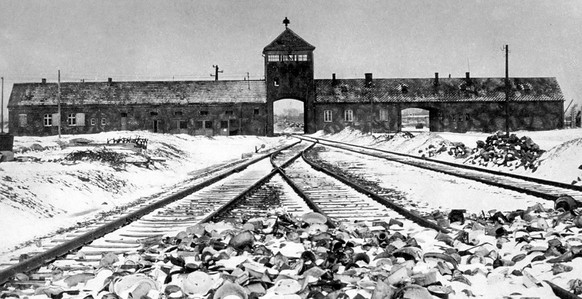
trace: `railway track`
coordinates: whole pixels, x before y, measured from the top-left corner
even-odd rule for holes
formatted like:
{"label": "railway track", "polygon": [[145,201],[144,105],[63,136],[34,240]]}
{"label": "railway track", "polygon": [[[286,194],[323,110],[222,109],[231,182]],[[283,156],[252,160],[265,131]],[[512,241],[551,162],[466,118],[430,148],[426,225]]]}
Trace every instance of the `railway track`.
{"label": "railway track", "polygon": [[336,141],[321,138],[311,137],[295,136],[300,139],[315,142],[321,145],[379,158],[437,172],[472,180],[489,185],[511,190],[550,200],[555,200],[563,195],[568,195],[572,197],[577,201],[582,202],[582,187],[563,183],[498,171],[461,164],[419,157],[412,155],[400,153]]}
{"label": "railway track", "polygon": [[[349,232],[348,227],[366,230],[365,236],[370,244],[389,241],[388,236],[399,236],[408,243],[402,245],[415,247],[417,239],[404,236],[414,236],[421,240],[433,240],[440,234],[446,234],[450,231],[428,221],[406,209],[391,203],[390,194],[376,194],[355,183],[330,176],[325,170],[305,160],[304,152],[316,143],[302,142],[293,144],[270,155],[266,155],[203,181],[181,189],[153,204],[135,207],[126,215],[112,219],[104,219],[100,222],[66,236],[51,247],[19,263],[0,270],[0,281],[9,289],[20,289],[24,287],[43,288],[55,278],[55,270],[73,273],[86,273],[102,267],[104,258],[116,256],[127,261],[138,255],[149,260],[159,259],[160,252],[149,252],[148,246],[169,240],[181,240],[184,234],[202,223],[227,221],[240,229],[254,218],[268,219],[267,222],[276,223],[279,216],[274,210],[282,210],[296,217],[315,211],[326,217],[329,228],[338,226]],[[416,259],[421,258],[419,249],[397,252],[400,257]],[[19,273],[27,273],[27,280],[18,280]],[[60,296],[64,293],[77,294],[73,291],[62,290]],[[553,286],[559,292],[569,293],[557,286]],[[565,294],[559,298],[569,298]]]}

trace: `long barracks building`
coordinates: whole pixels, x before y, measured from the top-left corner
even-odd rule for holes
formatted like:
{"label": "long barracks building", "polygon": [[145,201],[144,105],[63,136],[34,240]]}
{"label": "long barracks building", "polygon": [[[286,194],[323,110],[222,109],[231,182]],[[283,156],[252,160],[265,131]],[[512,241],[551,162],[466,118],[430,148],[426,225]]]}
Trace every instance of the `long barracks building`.
{"label": "long barracks building", "polygon": [[[61,84],[61,114],[58,113],[58,84],[42,82],[14,84],[9,101],[9,131],[15,135],[57,135],[59,123],[63,134],[80,134],[122,130],[147,130],[166,133],[184,133],[196,135],[274,135],[273,103],[283,99],[294,99],[304,103],[305,134],[318,131],[337,132],[348,126],[367,132],[394,132],[400,130],[402,123],[401,111],[410,107],[429,110],[429,130],[458,132],[475,131],[491,132],[505,129],[506,88],[504,78],[472,78],[468,72],[464,78],[439,78],[438,73],[432,78],[402,78],[376,79],[370,72],[357,79],[338,79],[334,74],[328,79],[314,79],[314,47],[286,26],[285,30],[263,49],[265,80],[118,82],[110,79],[106,82],[70,82]],[[511,130],[546,130],[562,128],[564,99],[556,78],[510,78],[509,124]]]}

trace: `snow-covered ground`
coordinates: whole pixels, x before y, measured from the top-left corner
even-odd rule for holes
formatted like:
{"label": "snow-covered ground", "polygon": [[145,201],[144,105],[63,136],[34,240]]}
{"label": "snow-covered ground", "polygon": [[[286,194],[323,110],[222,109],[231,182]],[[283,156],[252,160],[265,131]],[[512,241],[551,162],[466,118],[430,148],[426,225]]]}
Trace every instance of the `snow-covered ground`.
{"label": "snow-covered ground", "polygon": [[[582,164],[582,129],[573,129],[542,131],[523,131],[511,132],[519,137],[528,136],[546,152],[540,157],[539,166],[535,171],[521,168],[511,169],[500,167],[491,168],[499,171],[511,171],[518,174],[562,182],[569,184],[582,178],[582,172],[580,168]],[[354,130],[346,129],[341,132],[332,135],[321,132],[316,133],[315,136],[373,147],[420,156],[431,146],[437,148],[450,145],[454,142],[461,142],[471,148],[475,148],[478,140],[484,141],[491,133],[471,132],[467,133],[427,132],[416,134],[414,138],[410,138],[403,134],[398,134],[389,140],[388,135],[378,134],[367,134]],[[457,159],[444,152],[432,158],[436,159],[462,163],[464,159]]]}
{"label": "snow-covered ground", "polygon": [[[159,134],[144,132],[110,132],[98,134],[55,137],[15,137],[16,157],[29,156],[29,162],[0,162],[0,252],[7,252],[21,243],[55,231],[59,228],[66,227],[93,216],[99,212],[109,210],[163,190],[191,177],[192,172],[218,163],[240,159],[243,154],[251,153],[265,144],[265,149],[293,141],[286,137],[271,138],[251,136],[211,137]],[[105,143],[109,138],[132,137],[137,136],[149,139],[147,153],[152,156],[163,158],[165,162],[156,162],[149,169],[128,164],[122,169],[100,162],[63,163],[63,157],[72,151],[86,148],[68,146],[71,139],[85,138],[97,143]],[[547,152],[542,157],[543,161],[537,171],[531,175],[569,182],[582,175],[579,167],[582,162],[582,129],[538,132],[517,132],[517,136],[528,135]],[[477,133],[458,134],[452,133],[422,133],[413,138],[398,136],[389,140],[385,135],[370,135],[348,129],[334,135],[326,135],[320,132],[314,135],[408,153],[416,153],[432,144],[436,145],[445,143],[462,142],[473,148],[478,140],[483,140],[491,134]],[[454,159],[442,152],[436,159]],[[495,206],[496,210],[508,210],[516,207]],[[423,190],[410,190],[422,198]],[[450,209],[454,201],[448,204]]]}
{"label": "snow-covered ground", "polygon": [[[0,252],[7,252],[19,244],[90,218],[100,212],[111,210],[152,194],[157,193],[191,177],[193,172],[223,162],[234,161],[253,154],[257,148],[262,151],[294,140],[251,136],[211,137],[180,135],[158,134],[147,132],[110,132],[101,134],[83,135],[63,135],[60,140],[57,136],[45,137],[15,137],[14,151],[17,158],[27,157],[28,162],[0,162]],[[148,139],[148,145],[145,153],[160,160],[148,168],[130,164],[121,167],[102,162],[92,161],[67,161],[63,158],[71,152],[99,148],[94,146],[71,146],[70,140],[81,138],[90,140],[94,143],[106,143],[107,139],[139,137]],[[140,154],[133,157],[141,158]]]}

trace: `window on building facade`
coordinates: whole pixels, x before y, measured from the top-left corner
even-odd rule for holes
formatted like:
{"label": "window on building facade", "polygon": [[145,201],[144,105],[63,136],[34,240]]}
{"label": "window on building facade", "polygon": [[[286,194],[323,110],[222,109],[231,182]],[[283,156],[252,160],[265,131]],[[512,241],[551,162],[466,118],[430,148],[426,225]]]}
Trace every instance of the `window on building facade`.
{"label": "window on building facade", "polygon": [[225,110],[225,115],[233,115],[233,111],[231,110],[227,110],[226,112]]}
{"label": "window on building facade", "polygon": [[381,121],[388,121],[389,119],[388,115],[388,111],[384,109],[380,109],[382,110],[379,110],[379,117]]}
{"label": "window on building facade", "polygon": [[123,117],[127,117],[129,115],[127,113],[123,112],[119,114],[121,115],[119,116]]}
{"label": "window on building facade", "polygon": [[257,108],[255,108],[254,111],[254,115],[259,115],[260,114],[260,110]]}
{"label": "window on building facade", "polygon": [[183,114],[183,112],[181,111],[175,111],[174,114],[174,116],[182,116]]}
{"label": "window on building facade", "polygon": [[102,118],[101,121],[101,125],[104,125],[102,126],[106,125],[107,119],[106,118]]}
{"label": "window on building facade", "polygon": [[198,114],[203,115],[207,115],[210,113],[206,110],[203,110],[198,112],[200,113]]}
{"label": "window on building facade", "polygon": [[70,126],[76,126],[76,115],[74,114],[68,114],[67,120],[67,124]]}
{"label": "window on building facade", "polygon": [[19,127],[26,127],[27,125],[27,114],[19,114]]}
{"label": "window on building facade", "polygon": [[97,125],[96,124],[96,119],[95,118],[91,118],[90,122],[91,126]]}
{"label": "window on building facade", "polygon": [[45,114],[44,117],[44,126],[51,126],[53,125],[52,114]]}
{"label": "window on building facade", "polygon": [[178,124],[177,124],[179,129],[186,129],[188,128],[187,123],[189,123],[185,120],[178,120]]}
{"label": "window on building facade", "polygon": [[220,121],[220,127],[223,128],[228,128],[228,121]]}
{"label": "window on building facade", "polygon": [[159,114],[156,112],[152,111],[151,113],[150,111],[150,116],[156,116]]}
{"label": "window on building facade", "polygon": [[330,110],[325,110],[324,113],[324,122],[332,122],[332,111]]}
{"label": "window on building facade", "polygon": [[344,114],[344,118],[346,122],[353,122],[353,110],[345,110]]}
{"label": "window on building facade", "polygon": [[195,121],[194,124],[195,129],[199,129],[203,128],[203,121]]}
{"label": "window on building facade", "polygon": [[204,127],[207,129],[212,129],[213,127],[213,122],[211,121],[204,121]]}

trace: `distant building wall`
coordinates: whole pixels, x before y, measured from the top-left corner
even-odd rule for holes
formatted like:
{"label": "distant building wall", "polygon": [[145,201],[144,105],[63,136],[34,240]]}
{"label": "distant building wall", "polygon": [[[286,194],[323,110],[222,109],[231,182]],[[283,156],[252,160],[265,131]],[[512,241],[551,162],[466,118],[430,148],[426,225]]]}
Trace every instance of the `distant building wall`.
{"label": "distant building wall", "polygon": [[[71,106],[63,105],[61,109],[61,134],[88,134],[109,131],[132,130],[145,130],[163,133],[182,133],[194,135],[265,135],[266,111],[265,104],[257,103],[233,103],[213,104],[206,103],[202,104],[178,105],[159,104],[155,105],[81,105]],[[18,136],[27,135],[45,136],[58,134],[58,107],[53,105],[43,106],[23,106],[13,107],[9,116],[9,122],[11,133]]]}
{"label": "distant building wall", "polygon": [[[316,103],[316,119],[317,130],[323,130],[328,133],[338,132],[349,126],[365,132],[395,132],[400,130],[401,120],[400,110],[410,108],[419,108],[429,110],[429,127],[431,131],[440,132],[465,132],[469,131],[492,132],[505,130],[505,102],[426,102],[419,103]],[[522,130],[550,130],[563,128],[563,101],[533,101],[531,102],[511,102],[509,122],[511,131]]]}

